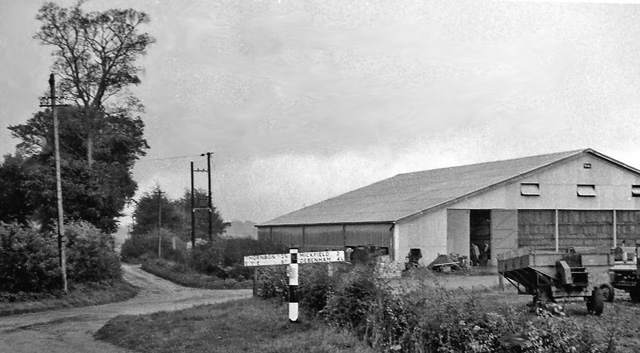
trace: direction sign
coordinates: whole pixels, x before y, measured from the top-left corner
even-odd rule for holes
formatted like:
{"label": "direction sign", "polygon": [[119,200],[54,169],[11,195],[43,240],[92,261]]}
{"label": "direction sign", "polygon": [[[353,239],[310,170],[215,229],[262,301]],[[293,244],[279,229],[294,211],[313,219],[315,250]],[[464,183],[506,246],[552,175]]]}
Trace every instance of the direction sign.
{"label": "direction sign", "polygon": [[287,265],[291,263],[290,258],[290,254],[266,254],[262,255],[244,256],[244,266],[258,266],[281,265]]}
{"label": "direction sign", "polygon": [[[345,258],[344,251],[322,251],[320,252],[312,252],[298,253],[298,263],[302,264],[309,263],[345,262]],[[291,262],[290,254],[266,254],[262,255],[244,256],[244,266],[258,266],[281,265],[289,265]]]}
{"label": "direction sign", "polygon": [[307,263],[315,263],[338,262],[344,262],[345,260],[344,251],[323,251],[319,252],[314,252],[298,253],[298,263],[302,264]]}

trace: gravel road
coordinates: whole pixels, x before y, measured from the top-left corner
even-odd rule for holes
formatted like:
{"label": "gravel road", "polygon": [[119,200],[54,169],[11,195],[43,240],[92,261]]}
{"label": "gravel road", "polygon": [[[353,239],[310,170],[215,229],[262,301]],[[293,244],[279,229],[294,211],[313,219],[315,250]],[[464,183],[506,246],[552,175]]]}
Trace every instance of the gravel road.
{"label": "gravel road", "polygon": [[251,290],[208,290],[187,288],[159,278],[141,270],[138,266],[123,264],[124,279],[142,289],[135,298],[127,301],[97,306],[67,309],[0,318],[0,353],[19,353],[36,352],[59,353],[106,353],[127,351],[103,342],[94,340],[92,335],[110,319],[116,316],[128,314],[133,315],[164,311],[177,310],[201,304],[218,303],[231,300],[251,297]]}

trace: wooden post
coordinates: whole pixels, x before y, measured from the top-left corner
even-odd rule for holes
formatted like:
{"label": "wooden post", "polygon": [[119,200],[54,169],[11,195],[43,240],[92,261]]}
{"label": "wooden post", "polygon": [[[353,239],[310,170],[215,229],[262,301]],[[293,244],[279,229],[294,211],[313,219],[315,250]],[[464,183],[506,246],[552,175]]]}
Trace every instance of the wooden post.
{"label": "wooden post", "polygon": [[252,293],[253,297],[257,297],[257,285],[258,273],[258,269],[256,266],[254,269],[253,280],[253,284]]}
{"label": "wooden post", "polygon": [[555,211],[555,235],[555,250],[556,252],[559,251],[559,212],[557,208]]}

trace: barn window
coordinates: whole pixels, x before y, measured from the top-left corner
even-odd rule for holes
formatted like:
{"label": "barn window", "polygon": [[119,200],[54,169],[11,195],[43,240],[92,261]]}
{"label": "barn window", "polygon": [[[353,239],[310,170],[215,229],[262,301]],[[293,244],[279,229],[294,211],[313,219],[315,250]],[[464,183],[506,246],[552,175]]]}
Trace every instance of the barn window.
{"label": "barn window", "polygon": [[577,187],[577,195],[580,197],[594,197],[596,196],[595,185],[591,184],[578,184]]}
{"label": "barn window", "polygon": [[632,185],[632,196],[635,197],[640,197],[640,185]]}
{"label": "barn window", "polygon": [[540,194],[540,188],[538,183],[521,183],[521,195],[524,196],[539,196]]}

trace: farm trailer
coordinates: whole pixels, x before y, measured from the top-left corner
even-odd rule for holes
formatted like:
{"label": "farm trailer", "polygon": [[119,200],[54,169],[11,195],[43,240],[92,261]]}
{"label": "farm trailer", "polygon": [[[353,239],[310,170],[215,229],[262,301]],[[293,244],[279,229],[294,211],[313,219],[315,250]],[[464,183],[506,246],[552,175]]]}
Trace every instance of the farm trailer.
{"label": "farm trailer", "polygon": [[608,271],[614,264],[613,255],[607,252],[569,252],[565,253],[552,251],[529,251],[518,251],[514,254],[504,254],[498,258],[498,270],[501,275],[517,288],[519,294],[527,294],[533,296],[534,303],[554,302],[558,300],[563,300],[582,297],[586,300],[588,312],[598,315],[602,314],[604,307],[603,287],[609,289],[609,278]]}

